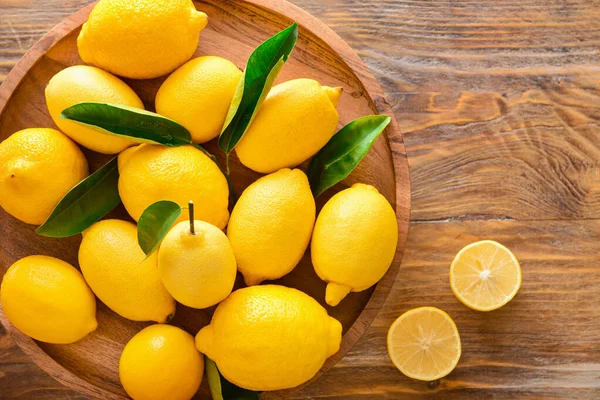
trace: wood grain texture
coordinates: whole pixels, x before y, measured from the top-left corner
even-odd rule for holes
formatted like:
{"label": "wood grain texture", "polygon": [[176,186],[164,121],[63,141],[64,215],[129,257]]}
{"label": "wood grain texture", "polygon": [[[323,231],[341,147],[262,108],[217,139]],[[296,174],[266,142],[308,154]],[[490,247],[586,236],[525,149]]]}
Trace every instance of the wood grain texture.
{"label": "wood grain texture", "polygon": [[374,72],[393,105],[406,141],[413,184],[412,218],[419,221],[453,219],[584,219],[600,217],[600,158],[598,120],[600,113],[600,30],[596,20],[600,14],[598,1],[528,0],[455,1],[389,0],[374,2],[335,0],[324,2],[309,0],[303,6],[321,18],[348,42]]}
{"label": "wood grain texture", "polygon": [[[567,399],[600,399],[600,334],[599,329],[600,259],[598,255],[600,164],[598,119],[600,88],[600,2],[593,0],[516,0],[450,1],[432,0],[292,0],[322,20],[355,49],[380,82],[403,130],[412,180],[412,224],[404,259],[392,292],[371,328],[346,357],[326,374],[292,397],[299,399]],[[385,352],[385,334],[390,323],[404,311],[425,304],[443,308],[456,320],[463,342],[463,355],[457,370],[433,388],[408,379],[395,370]],[[456,302],[448,286],[447,270],[454,255],[464,244],[483,238],[499,240],[511,248],[523,263],[523,289],[506,308],[487,314],[473,312]],[[46,0],[42,10],[39,1],[0,0],[0,75],[6,75],[26,49],[63,18],[88,2],[84,0]],[[0,399],[78,399],[77,394],[53,383],[5,337],[0,342]]]}
{"label": "wood grain texture", "polygon": [[[600,328],[597,303],[600,299],[597,244],[600,239],[600,220],[578,221],[457,221],[442,223],[416,223],[412,225],[402,266],[395,285],[379,315],[360,342],[335,367],[295,398],[360,399],[458,399],[469,398],[520,399],[597,399],[600,392]],[[411,380],[399,373],[387,358],[385,333],[393,321],[402,313],[412,308],[432,305],[443,309],[455,320],[461,336],[463,352],[456,370],[431,389],[428,384]],[[472,242],[490,238],[497,240],[513,250],[522,265],[523,282],[520,292],[509,304],[494,312],[482,313],[468,309],[455,298],[449,287],[449,267],[456,253],[464,246]],[[337,393],[331,388],[340,388],[340,382],[346,382],[343,392]]]}

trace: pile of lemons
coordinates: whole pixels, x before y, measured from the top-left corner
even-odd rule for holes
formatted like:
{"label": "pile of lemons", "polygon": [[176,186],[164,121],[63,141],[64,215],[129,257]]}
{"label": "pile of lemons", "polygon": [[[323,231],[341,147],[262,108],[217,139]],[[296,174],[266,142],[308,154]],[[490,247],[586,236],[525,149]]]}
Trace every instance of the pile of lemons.
{"label": "pile of lemons", "polygon": [[[198,206],[192,224],[182,216],[167,234],[158,251],[147,257],[138,244],[136,226],[133,222],[110,219],[99,221],[84,232],[78,255],[79,269],[61,260],[36,254],[16,261],[5,274],[0,291],[2,307],[11,324],[36,340],[63,345],[83,339],[97,328],[96,297],[116,313],[129,320],[158,322],[135,335],[123,350],[119,373],[125,391],[135,399],[190,399],[198,389],[203,377],[203,353],[215,361],[223,377],[239,386],[256,391],[290,388],[308,381],[340,347],[342,327],[315,299],[295,289],[259,283],[280,278],[294,269],[310,245],[315,272],[327,283],[326,302],[335,307],[348,293],[366,290],[383,277],[395,256],[398,232],[394,211],[384,196],[371,186],[359,183],[333,196],[318,215],[305,172],[294,168],[316,154],[333,136],[338,123],[337,103],[343,91],[309,79],[295,79],[273,87],[236,150],[238,158],[247,167],[265,175],[246,188],[229,215],[229,189],[224,175],[210,158],[193,146],[170,147],[135,143],[122,137],[108,135],[78,123],[59,118],[64,109],[82,102],[114,103],[142,109],[144,105],[133,89],[115,75],[142,80],[169,74],[154,98],[156,111],[188,128],[194,141],[201,144],[219,136],[243,72],[229,60],[209,55],[191,59],[208,18],[188,0],[99,0],[78,37],[79,54],[86,65],[69,66],[52,77],[45,90],[47,109],[58,129],[32,128],[17,132],[0,144],[0,207],[27,224],[43,224],[62,197],[89,173],[87,160],[77,144],[92,151],[118,155],[120,197],[131,218],[137,222],[146,208],[159,200],[171,200],[184,207],[191,199]],[[193,337],[181,329],[167,324],[175,312],[176,302],[195,308],[217,306],[211,323]],[[248,286],[232,293],[238,270]]]}

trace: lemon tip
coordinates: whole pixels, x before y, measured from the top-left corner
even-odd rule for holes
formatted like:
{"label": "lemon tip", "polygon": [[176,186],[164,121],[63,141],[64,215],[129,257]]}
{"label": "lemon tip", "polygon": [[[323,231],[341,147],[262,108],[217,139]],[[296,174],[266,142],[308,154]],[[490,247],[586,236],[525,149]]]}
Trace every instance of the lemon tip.
{"label": "lemon tip", "polygon": [[246,274],[245,275],[243,274],[245,284],[248,286],[253,286],[258,285],[264,281],[265,279],[262,277]]}
{"label": "lemon tip", "polygon": [[337,107],[340,98],[343,92],[343,88],[341,87],[335,87],[323,86],[323,89],[327,95],[332,104],[333,104],[334,108]]}
{"label": "lemon tip", "polygon": [[333,282],[329,282],[326,288],[326,303],[333,307],[338,305],[350,292],[351,288],[348,286]]}
{"label": "lemon tip", "polygon": [[202,30],[207,26],[208,22],[208,15],[205,13],[200,11],[194,10],[193,9],[192,15],[192,19],[193,23],[197,24],[197,27],[200,32]]}

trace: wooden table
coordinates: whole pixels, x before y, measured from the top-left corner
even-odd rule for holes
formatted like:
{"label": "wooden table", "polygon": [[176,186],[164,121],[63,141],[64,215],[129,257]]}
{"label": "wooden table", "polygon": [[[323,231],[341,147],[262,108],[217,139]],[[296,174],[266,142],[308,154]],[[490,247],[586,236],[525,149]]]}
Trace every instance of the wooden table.
{"label": "wooden table", "polygon": [[[452,399],[479,398],[510,399],[600,399],[600,109],[600,3],[592,0],[495,0],[477,1],[377,0],[294,0],[296,4],[322,19],[352,46],[372,70],[389,96],[405,138],[412,178],[412,225],[401,269],[388,300],[367,333],[338,365],[294,397],[300,399]],[[388,327],[404,310],[430,304],[446,310],[458,324],[463,344],[463,356],[456,370],[436,386],[413,381],[399,374],[387,357],[385,338]],[[458,303],[448,285],[448,268],[456,252],[468,243],[485,238],[498,240],[514,251],[523,267],[523,287],[515,299],[502,310],[478,314]],[[86,0],[0,0],[0,81],[27,49],[55,24],[90,1]],[[81,395],[63,388],[28,359],[0,327],[0,399],[84,399]]]}

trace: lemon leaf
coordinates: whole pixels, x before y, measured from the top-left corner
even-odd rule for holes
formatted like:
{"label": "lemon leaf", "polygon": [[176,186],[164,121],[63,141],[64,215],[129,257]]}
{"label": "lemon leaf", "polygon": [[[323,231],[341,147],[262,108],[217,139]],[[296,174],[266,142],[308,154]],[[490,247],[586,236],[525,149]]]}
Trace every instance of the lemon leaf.
{"label": "lemon leaf", "polygon": [[121,201],[118,190],[118,184],[119,174],[117,164],[117,158],[115,157],[102,167],[90,175],[74,187],[63,197],[47,219],[36,231],[39,235],[51,237],[65,237],[74,235],[82,232],[100,219],[118,205]]}
{"label": "lemon leaf", "polygon": [[151,143],[174,147],[192,143],[191,136],[186,128],[172,120],[155,113],[140,109],[123,105],[103,103],[85,102],[69,107],[62,111],[61,118],[77,122],[102,133],[115,135],[142,143]]}
{"label": "lemon leaf", "polygon": [[334,135],[310,162],[307,174],[313,195],[317,197],[326,190],[347,177],[370,150],[377,138],[390,122],[390,117],[385,115],[374,115],[360,118],[351,122]]}
{"label": "lemon leaf", "polygon": [[205,370],[213,400],[259,400],[258,393],[256,392],[241,388],[226,380],[220,373],[215,363],[207,357],[205,357]]}
{"label": "lemon leaf", "polygon": [[222,394],[221,377],[216,365],[212,360],[205,356],[205,370],[207,377],[211,393],[213,400],[224,400]]}
{"label": "lemon leaf", "polygon": [[123,105],[104,103],[84,102],[69,107],[61,112],[61,118],[74,121],[98,132],[122,137],[140,143],[158,144],[173,147],[185,145],[191,145],[205,154],[217,165],[226,177],[230,189],[235,197],[235,193],[229,176],[218,163],[216,157],[199,144],[194,143],[188,130],[176,122],[160,115],[152,112]]}
{"label": "lemon leaf", "polygon": [[177,203],[170,201],[158,201],[145,209],[138,221],[137,230],[138,242],[141,248],[147,256],[150,256],[158,247],[170,229],[174,222],[178,219],[182,212],[182,208]]}
{"label": "lemon leaf", "polygon": [[270,38],[258,46],[249,57],[246,68],[233,97],[223,129],[218,141],[220,147],[225,153],[229,154],[241,139],[251,124],[260,107],[270,90],[278,74],[294,48],[298,37],[298,24],[294,22],[291,26]]}

